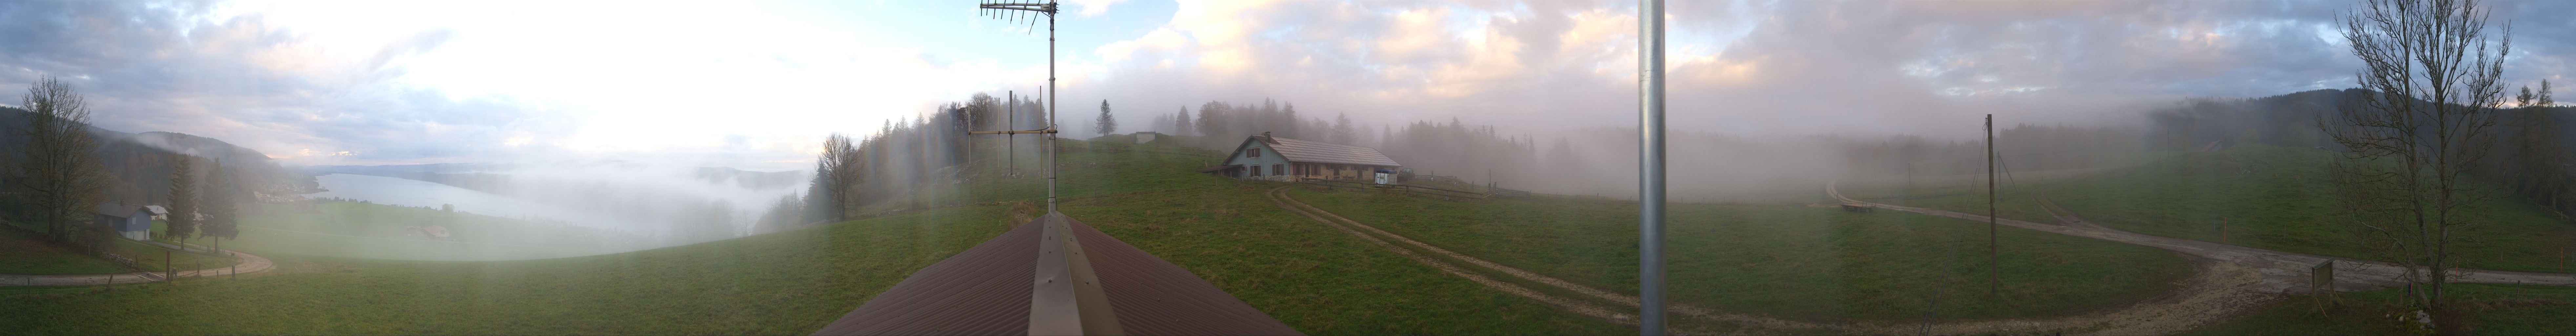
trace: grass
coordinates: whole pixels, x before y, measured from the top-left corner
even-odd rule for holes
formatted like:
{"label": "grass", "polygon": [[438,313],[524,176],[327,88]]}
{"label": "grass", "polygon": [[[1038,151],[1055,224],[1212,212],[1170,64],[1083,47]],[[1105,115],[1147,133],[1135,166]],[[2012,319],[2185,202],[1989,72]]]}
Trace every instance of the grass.
{"label": "grass", "polygon": [[76,250],[42,240],[25,232],[0,228],[0,274],[93,274],[126,272],[125,267],[117,263],[83,253]]}
{"label": "grass", "polygon": [[296,256],[278,258],[281,270],[233,281],[209,281],[66,296],[0,299],[0,310],[19,312],[0,317],[0,333],[25,334],[658,334],[808,334],[916,270],[1003,231],[999,207],[962,207],[768,235],[630,253],[540,260],[488,262],[397,261]]}
{"label": "grass", "polygon": [[[2362,251],[2355,235],[2337,222],[2333,180],[2325,162],[2335,153],[2303,147],[2255,147],[2251,145],[2213,152],[2168,152],[2172,157],[2132,168],[2119,168],[2056,181],[2028,181],[2001,189],[1996,210],[2004,217],[2053,223],[2038,205],[2038,190],[2048,191],[2048,199],[2091,222],[2137,233],[2285,251],[2351,258],[2375,258],[2370,251]],[[2576,224],[2490,186],[2480,192],[2495,198],[2469,208],[2465,220],[2478,223],[2478,230],[2469,230],[2468,245],[2455,251],[2462,267],[2503,271],[2561,271],[2561,247],[2576,251]],[[1930,189],[1915,189],[1911,200],[1888,188],[1861,192],[1864,200],[1983,213],[1987,203],[1983,186],[1934,186]]]}
{"label": "grass", "polygon": [[[2400,308],[2397,288],[2339,294],[2339,302],[2321,310],[2315,297],[2299,296],[2276,302],[2231,321],[2208,326],[2186,333],[2194,335],[2402,335],[2406,333],[2395,320],[2385,316],[2407,310]],[[2467,310],[2469,333],[2484,335],[2561,335],[2576,334],[2576,323],[2570,323],[2570,316],[2576,316],[2576,287],[2528,285],[2452,284],[2446,288],[2455,299],[2454,306]]]}
{"label": "grass", "polygon": [[[516,261],[407,261],[279,254],[280,270],[231,281],[207,281],[106,292],[67,290],[0,298],[0,311],[29,313],[0,315],[0,334],[801,334],[818,329],[919,269],[1009,229],[1008,213],[1041,202],[1041,179],[1020,179],[920,198],[946,200],[894,214],[758,236],[627,253]],[[1300,331],[1315,334],[1626,334],[1635,329],[1565,312],[1539,302],[1494,291],[1416,263],[1280,209],[1258,195],[1266,185],[1190,173],[1215,156],[1176,151],[1093,149],[1066,152],[1063,211],[1128,243],[1180,265]],[[249,252],[267,247],[245,235],[237,244]]]}
{"label": "grass", "polygon": [[[107,259],[84,253],[77,249],[45,241],[32,233],[13,229],[0,229],[0,260],[0,274],[89,274],[122,273],[135,271]],[[203,268],[218,268],[233,265],[238,261],[228,257],[174,251],[120,238],[110,238],[107,247],[109,252],[135,260],[142,271],[191,270]]]}
{"label": "grass", "polygon": [[[2339,211],[2326,161],[2333,153],[2309,148],[2245,146],[2207,153],[2170,153],[2171,157],[2144,165],[2115,169],[2053,181],[2028,181],[1999,189],[1998,211],[2006,218],[2053,222],[2034,201],[2042,187],[2050,200],[2092,222],[2119,229],[2160,236],[2215,242],[2292,252],[2365,259],[2377,259],[2359,246],[2354,234],[2335,222]],[[2463,267],[2510,271],[2561,272],[2561,249],[2576,250],[2576,225],[2540,207],[2491,187],[2478,191],[2496,198],[2473,207],[2464,216],[2481,227],[2468,233],[2471,243],[2456,256]],[[1900,193],[1885,189],[1856,193],[1856,197],[1878,202],[1981,213],[1987,209],[1983,186],[1916,187],[1912,199],[1895,197]]]}
{"label": "grass", "polygon": [[[479,261],[538,259],[602,254],[632,249],[615,240],[636,237],[619,233],[480,215],[417,208],[356,202],[329,202],[310,205],[258,204],[240,224],[244,228],[239,238],[223,242],[223,247],[263,255],[300,255],[402,260]],[[447,228],[452,237],[438,238],[422,236],[417,228],[434,225]]]}
{"label": "grass", "polygon": [[[1938,297],[1937,317],[1947,319],[2063,316],[2122,306],[2171,290],[2173,282],[2192,273],[2187,260],[2178,254],[2153,248],[2011,228],[2001,230],[2004,301],[1986,297],[1986,225],[1962,220],[1897,212],[1854,214],[1831,208],[1769,205],[1675,204],[1669,209],[1667,235],[1669,289],[1674,301],[1728,311],[1819,322],[1917,320]],[[1402,195],[1359,191],[1319,192],[1300,188],[1292,196],[1363,223],[1483,259],[1608,290],[1636,292],[1636,203],[1552,196],[1525,200],[1497,199],[1480,202],[1454,202]]]}

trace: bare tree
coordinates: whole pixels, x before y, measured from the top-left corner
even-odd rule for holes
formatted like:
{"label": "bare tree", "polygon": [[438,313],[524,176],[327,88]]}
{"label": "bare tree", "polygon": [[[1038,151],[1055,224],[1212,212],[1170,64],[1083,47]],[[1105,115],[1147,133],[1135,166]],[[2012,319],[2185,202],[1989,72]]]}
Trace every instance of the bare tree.
{"label": "bare tree", "polygon": [[197,212],[197,203],[196,178],[191,166],[192,157],[186,154],[173,153],[172,156],[174,161],[171,180],[171,186],[168,194],[167,235],[184,243],[186,238],[199,234],[199,222],[195,216]]}
{"label": "bare tree", "polygon": [[97,145],[88,130],[89,111],[83,98],[68,85],[51,76],[42,76],[30,87],[21,104],[29,126],[19,134],[22,138],[20,155],[12,172],[31,213],[28,221],[42,223],[47,229],[48,237],[59,241],[87,243],[92,249],[113,233],[103,226],[91,225],[91,213],[101,202],[109,180],[103,165],[94,155]]}
{"label": "bare tree", "polygon": [[2357,75],[2360,87],[2376,91],[2318,124],[2342,147],[2344,154],[2334,162],[2339,202],[2364,245],[2384,260],[2408,266],[2402,280],[2416,285],[2421,293],[2413,293],[2411,304],[2427,311],[2442,313],[2446,270],[2455,267],[2453,248],[2466,246],[2465,236],[2475,225],[2460,214],[2485,197],[2464,177],[2496,142],[2492,130],[2505,95],[2500,81],[2503,63],[2510,50],[2510,26],[2494,42],[2485,35],[2487,12],[2475,1],[2427,0],[2373,0],[2345,18],[2345,37],[2367,68]]}
{"label": "bare tree", "polygon": [[1111,114],[1111,107],[1105,99],[1101,106],[1101,112],[1096,121],[1095,130],[1098,134],[1107,135],[1116,131],[1117,127],[1117,123]]}
{"label": "bare tree", "polygon": [[826,137],[822,151],[817,158],[817,168],[805,206],[809,217],[804,222],[835,222],[848,219],[848,210],[858,205],[856,187],[865,176],[862,172],[864,158],[851,138],[843,134],[833,133]]}

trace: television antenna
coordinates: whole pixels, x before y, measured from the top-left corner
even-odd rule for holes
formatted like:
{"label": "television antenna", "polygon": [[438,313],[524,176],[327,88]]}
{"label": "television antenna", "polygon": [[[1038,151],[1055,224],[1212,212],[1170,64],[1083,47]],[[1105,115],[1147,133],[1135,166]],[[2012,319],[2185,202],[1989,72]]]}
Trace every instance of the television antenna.
{"label": "television antenna", "polygon": [[[1049,60],[1047,89],[1040,93],[1046,100],[1045,128],[1033,130],[971,131],[969,135],[978,134],[1044,134],[1044,151],[1041,159],[1045,166],[1042,171],[1047,181],[1047,212],[1054,213],[1056,209],[1055,141],[1057,130],[1055,114],[1057,97],[1055,86],[1055,15],[1060,7],[1053,0],[1043,3],[987,2],[978,4],[979,13],[989,18],[1005,19],[1013,22],[1028,21],[1033,27],[1038,16],[1043,15],[1048,27],[1048,56]],[[1017,120],[1011,120],[1012,129],[1017,127]]]}

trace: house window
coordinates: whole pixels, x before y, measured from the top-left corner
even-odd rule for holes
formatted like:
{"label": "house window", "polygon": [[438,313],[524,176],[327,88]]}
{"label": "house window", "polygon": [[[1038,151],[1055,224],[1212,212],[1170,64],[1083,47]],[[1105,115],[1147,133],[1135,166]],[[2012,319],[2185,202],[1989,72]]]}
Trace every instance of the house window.
{"label": "house window", "polygon": [[1273,164],[1271,170],[1275,174],[1284,174],[1284,165],[1280,164]]}
{"label": "house window", "polygon": [[1257,158],[1261,156],[1260,153],[1261,148],[1248,148],[1245,153],[1245,158]]}

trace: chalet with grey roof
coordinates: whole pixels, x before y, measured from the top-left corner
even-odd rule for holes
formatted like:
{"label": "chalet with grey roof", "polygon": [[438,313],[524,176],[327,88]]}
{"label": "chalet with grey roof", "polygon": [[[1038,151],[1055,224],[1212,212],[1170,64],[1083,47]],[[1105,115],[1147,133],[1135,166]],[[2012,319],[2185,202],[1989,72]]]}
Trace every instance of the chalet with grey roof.
{"label": "chalet with grey roof", "polygon": [[1202,171],[1223,176],[1276,180],[1315,179],[1364,180],[1372,178],[1377,171],[1401,169],[1402,165],[1375,149],[1368,147],[1271,136],[1267,131],[1260,135],[1251,136],[1240,144],[1222,164]]}

